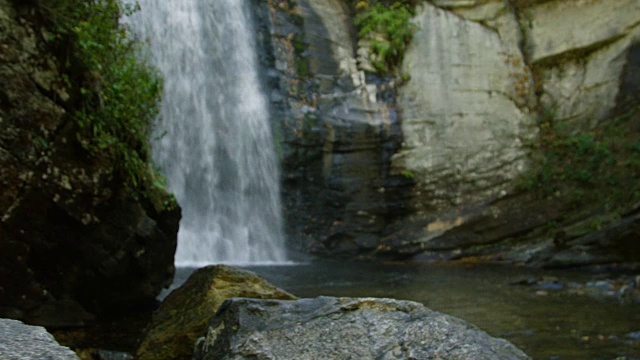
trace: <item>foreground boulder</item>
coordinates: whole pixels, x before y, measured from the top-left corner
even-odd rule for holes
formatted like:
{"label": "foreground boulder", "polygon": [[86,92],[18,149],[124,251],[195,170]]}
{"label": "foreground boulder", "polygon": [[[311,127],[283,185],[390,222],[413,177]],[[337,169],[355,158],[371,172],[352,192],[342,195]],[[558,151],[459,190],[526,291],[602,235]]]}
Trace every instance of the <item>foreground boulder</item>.
{"label": "foreground boulder", "polygon": [[42,327],[26,325],[19,321],[7,319],[0,319],[0,359],[21,360],[43,359],[56,360],[77,360],[79,359],[73,351],[66,347],[60,346],[53,336]]}
{"label": "foreground boulder", "polygon": [[154,315],[145,337],[137,351],[136,360],[184,359],[192,359],[194,342],[204,334],[208,323],[215,314],[221,304],[228,298],[237,297],[267,299],[295,299],[296,297],[274,286],[252,272],[223,265],[217,265],[199,269],[192,274],[183,286],[170,293]]}
{"label": "foreground boulder", "polygon": [[321,297],[294,301],[242,299],[231,299],[224,303],[209,326],[206,338],[198,342],[195,360],[240,359],[493,359],[530,359],[524,353],[506,340],[494,338],[460,319],[432,311],[417,303],[390,299]]}

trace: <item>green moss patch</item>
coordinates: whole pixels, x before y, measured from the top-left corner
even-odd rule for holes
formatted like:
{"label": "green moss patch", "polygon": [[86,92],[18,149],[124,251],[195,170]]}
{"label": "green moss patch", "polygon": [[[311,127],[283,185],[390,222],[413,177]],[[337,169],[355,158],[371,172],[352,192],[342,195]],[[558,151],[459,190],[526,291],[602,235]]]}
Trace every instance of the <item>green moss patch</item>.
{"label": "green moss patch", "polygon": [[372,55],[372,64],[380,74],[396,74],[403,59],[406,48],[412,39],[415,29],[410,21],[415,12],[415,1],[390,1],[361,0],[350,2],[356,12],[355,23],[358,29],[358,38],[369,41],[369,49]]}

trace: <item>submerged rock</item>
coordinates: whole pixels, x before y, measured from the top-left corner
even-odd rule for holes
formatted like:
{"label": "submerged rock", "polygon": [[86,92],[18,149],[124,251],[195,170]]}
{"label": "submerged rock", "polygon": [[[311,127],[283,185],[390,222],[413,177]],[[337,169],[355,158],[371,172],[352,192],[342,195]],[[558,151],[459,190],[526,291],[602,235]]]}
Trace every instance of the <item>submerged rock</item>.
{"label": "submerged rock", "polygon": [[225,302],[209,326],[206,338],[199,341],[195,360],[237,359],[456,359],[530,359],[527,355],[505,340],[495,338],[460,319],[432,311],[420,304],[414,302],[389,299],[321,297],[294,301],[231,299]]}
{"label": "submerged rock", "polygon": [[217,265],[199,269],[192,274],[183,286],[169,294],[154,315],[145,337],[137,351],[136,359],[141,360],[178,359],[190,359],[193,353],[193,345],[198,337],[203,335],[208,322],[215,314],[221,304],[228,298],[237,297],[268,299],[295,299],[296,297],[274,286],[252,272],[223,265]]}
{"label": "submerged rock", "polygon": [[77,360],[79,359],[73,351],[66,347],[60,346],[53,336],[42,327],[26,325],[19,321],[7,319],[0,319],[0,359],[21,360],[43,359],[56,360]]}

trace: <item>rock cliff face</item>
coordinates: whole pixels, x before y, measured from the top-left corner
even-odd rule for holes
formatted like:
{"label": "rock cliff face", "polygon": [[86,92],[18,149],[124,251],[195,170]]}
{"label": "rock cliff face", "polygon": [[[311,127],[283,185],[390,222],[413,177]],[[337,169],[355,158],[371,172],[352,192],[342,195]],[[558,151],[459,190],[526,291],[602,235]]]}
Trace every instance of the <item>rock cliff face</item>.
{"label": "rock cliff face", "polygon": [[392,80],[374,76],[367,80],[357,64],[355,30],[349,8],[343,1],[303,0],[294,7],[285,2],[262,2],[262,19],[265,57],[262,62],[268,70],[272,104],[280,135],[283,171],[285,214],[293,247],[306,252],[354,256],[375,249],[386,226],[392,219],[404,215],[410,180],[389,174],[390,157],[400,145],[401,137],[399,119],[396,109]]}
{"label": "rock cliff face", "polygon": [[[590,215],[572,216],[577,210],[568,206],[562,195],[544,200],[515,191],[515,179],[528,168],[528,146],[538,140],[536,121],[552,116],[554,122],[577,132],[594,130],[629,102],[637,102],[637,95],[625,90],[629,77],[627,69],[637,66],[637,59],[630,58],[640,30],[639,3],[632,1],[621,1],[610,7],[605,1],[581,1],[508,2],[502,1],[438,1],[420,6],[415,21],[419,27],[405,59],[404,68],[413,80],[399,90],[399,102],[404,112],[402,127],[406,142],[393,160],[394,167],[415,172],[418,179],[414,200],[418,227],[407,238],[395,237],[386,247],[393,251],[406,245],[407,253],[427,252],[431,256],[461,257],[471,255],[497,255],[520,261],[536,261],[543,264],[568,265],[638,260],[637,246],[630,246],[627,235],[607,235],[588,226],[591,216],[600,213],[592,210]],[[637,223],[628,212],[619,223],[610,226],[624,228],[621,233],[637,231]],[[628,256],[620,256],[620,248],[629,248]],[[557,224],[553,231],[544,231],[550,223]]]}
{"label": "rock cliff face", "polygon": [[12,317],[29,323],[50,326],[68,326],[81,325],[95,315],[126,306],[143,304],[153,301],[158,292],[171,281],[173,274],[173,261],[180,210],[177,206],[167,207],[165,203],[154,203],[142,196],[136,198],[123,189],[123,180],[114,175],[114,160],[90,155],[80,146],[76,136],[78,129],[70,114],[75,110],[71,94],[80,90],[65,81],[60,69],[64,59],[46,40],[49,31],[43,18],[32,4],[0,0],[0,9],[0,99],[0,196],[0,317]]}
{"label": "rock cliff face", "polygon": [[[529,111],[534,105],[531,74],[519,49],[513,41],[505,42],[497,31],[474,21],[468,21],[454,13],[426,3],[418,11],[415,21],[418,28],[405,58],[404,68],[412,80],[399,89],[399,105],[403,112],[402,127],[405,140],[402,148],[393,160],[394,167],[412,172],[417,179],[416,193],[422,199],[416,202],[417,211],[427,212],[484,200],[496,195],[524,167],[525,153],[522,142],[534,132],[534,120]],[[514,13],[505,13],[501,21],[510,34],[517,25]],[[498,8],[493,11],[499,13],[506,10]]]}
{"label": "rock cliff face", "polygon": [[[609,3],[603,0],[565,1],[439,0],[418,2],[413,22],[417,28],[400,70],[409,80],[404,82],[370,73],[363,42],[357,42],[352,14],[343,1],[303,0],[294,7],[286,1],[263,1],[265,58],[275,115],[280,124],[284,178],[284,189],[290,234],[296,246],[319,254],[406,257],[417,255],[451,258],[483,255],[514,260],[563,265],[638,260],[636,247],[623,257],[617,249],[629,243],[628,235],[637,231],[633,207],[628,207],[610,225],[618,230],[592,229],[587,225],[604,212],[582,210],[589,215],[568,216],[577,212],[562,196],[543,198],[517,189],[518,179],[531,167],[532,145],[538,143],[541,119],[548,117],[577,133],[597,130],[624,107],[638,102],[638,44],[640,32],[640,3],[630,0]],[[611,231],[624,235],[610,237]]]}

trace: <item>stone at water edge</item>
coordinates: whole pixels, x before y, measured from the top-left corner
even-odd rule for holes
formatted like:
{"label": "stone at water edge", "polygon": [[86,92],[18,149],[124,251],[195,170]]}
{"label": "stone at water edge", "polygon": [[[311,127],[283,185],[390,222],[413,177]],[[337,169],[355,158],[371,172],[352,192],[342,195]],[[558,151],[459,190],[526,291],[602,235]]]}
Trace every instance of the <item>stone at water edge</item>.
{"label": "stone at water edge", "polygon": [[276,287],[252,272],[224,265],[217,265],[202,268],[195,271],[182,286],[168,295],[155,313],[142,342],[138,349],[135,358],[139,360],[160,360],[191,359],[195,341],[205,334],[207,325],[222,303],[228,298],[237,297],[269,299],[296,299],[296,297]]}
{"label": "stone at water edge", "polygon": [[0,359],[5,360],[32,360],[37,359],[60,360],[80,360],[73,351],[66,347],[59,345],[52,335],[46,331],[43,327],[26,325],[20,321],[8,319],[0,319]]}
{"label": "stone at water edge", "polygon": [[474,326],[454,317],[430,310],[418,303],[391,299],[318,297],[320,298],[292,301],[244,299],[230,299],[224,303],[208,328],[206,338],[199,341],[194,360],[287,359],[305,360],[324,359],[443,359],[504,360],[531,359],[507,340],[494,338]]}

